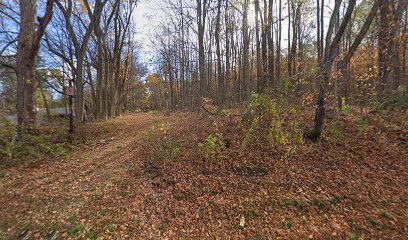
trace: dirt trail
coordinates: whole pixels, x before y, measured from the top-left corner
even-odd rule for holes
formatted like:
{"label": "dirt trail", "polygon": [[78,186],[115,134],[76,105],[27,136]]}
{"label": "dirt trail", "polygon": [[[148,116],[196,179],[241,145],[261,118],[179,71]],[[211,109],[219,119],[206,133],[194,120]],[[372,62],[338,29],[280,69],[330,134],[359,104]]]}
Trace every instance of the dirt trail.
{"label": "dirt trail", "polygon": [[[72,157],[63,161],[57,161],[33,168],[16,168],[8,169],[8,177],[0,179],[0,198],[1,202],[0,211],[0,230],[5,236],[12,232],[23,232],[23,235],[31,235],[35,237],[40,237],[37,227],[45,227],[52,231],[55,223],[62,226],[54,226],[60,228],[71,227],[72,219],[89,214],[90,209],[97,209],[101,206],[94,206],[99,201],[118,197],[104,195],[113,190],[121,180],[131,164],[135,167],[139,166],[141,162],[141,157],[138,153],[140,149],[144,131],[152,125],[161,121],[168,121],[171,117],[155,114],[139,113],[122,117],[114,121],[119,121],[119,126],[114,133],[115,138],[105,144],[99,144],[92,150],[86,150],[74,153]],[[87,222],[78,222],[77,224],[87,225]],[[34,232],[27,232],[27,229],[33,229]],[[17,225],[22,229],[14,229]]]}
{"label": "dirt trail", "polygon": [[[7,168],[7,176],[0,179],[0,239],[107,239],[350,239],[405,239],[408,234],[407,221],[408,157],[403,145],[384,144],[382,135],[374,131],[361,134],[352,119],[344,119],[343,137],[316,143],[305,142],[288,157],[278,158],[265,146],[255,145],[250,149],[242,150],[242,133],[237,125],[239,120],[187,113],[173,113],[169,116],[142,113],[125,116],[105,122],[100,122],[101,126],[113,127],[94,149],[83,148],[66,159],[58,159],[33,167],[22,166]],[[229,144],[217,158],[209,158],[203,145],[211,134],[218,131]],[[98,123],[85,126],[88,130],[85,135],[95,136]]]}

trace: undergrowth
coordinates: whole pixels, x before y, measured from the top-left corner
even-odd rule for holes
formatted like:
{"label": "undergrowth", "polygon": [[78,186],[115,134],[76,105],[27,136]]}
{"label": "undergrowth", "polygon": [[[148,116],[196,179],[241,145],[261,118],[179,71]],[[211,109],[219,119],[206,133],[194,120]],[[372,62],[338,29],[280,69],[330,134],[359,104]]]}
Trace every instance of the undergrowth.
{"label": "undergrowth", "polygon": [[171,161],[176,160],[180,153],[180,141],[175,137],[171,137],[167,134],[170,129],[170,124],[161,123],[161,124],[149,127],[148,129],[144,131],[143,135],[144,143],[148,149],[150,149],[155,160],[165,161]]}
{"label": "undergrowth", "polygon": [[204,142],[198,144],[199,147],[203,150],[206,157],[212,159],[214,159],[220,156],[222,152],[225,148],[225,145],[222,134],[219,130],[217,121],[212,124],[215,126],[215,133],[211,134],[209,134]]}
{"label": "undergrowth", "polygon": [[53,133],[48,132],[42,133],[40,128],[33,130],[34,133],[24,135],[20,140],[16,141],[16,127],[13,123],[6,121],[2,121],[2,126],[0,130],[0,157],[2,164],[5,161],[14,162],[28,159],[36,161],[45,159],[65,156],[69,150],[69,145],[66,140],[66,137],[61,134],[53,132]]}
{"label": "undergrowth", "polygon": [[58,160],[65,157],[75,149],[91,148],[95,147],[96,142],[96,138],[100,138],[114,130],[117,124],[110,122],[102,123],[104,122],[93,123],[86,126],[86,128],[78,128],[74,136],[69,136],[66,125],[38,125],[33,128],[30,133],[24,134],[21,139],[17,140],[16,137],[16,125],[13,123],[5,119],[0,119],[0,164],[14,165],[14,164],[39,162],[43,160]]}
{"label": "undergrowth", "polygon": [[285,99],[275,100],[265,94],[252,94],[251,100],[248,105],[242,117],[242,125],[245,136],[242,144],[242,148],[245,149],[253,144],[262,145],[267,144],[272,152],[280,152],[287,147],[302,143],[303,141],[303,135],[299,120],[299,107],[292,105]]}

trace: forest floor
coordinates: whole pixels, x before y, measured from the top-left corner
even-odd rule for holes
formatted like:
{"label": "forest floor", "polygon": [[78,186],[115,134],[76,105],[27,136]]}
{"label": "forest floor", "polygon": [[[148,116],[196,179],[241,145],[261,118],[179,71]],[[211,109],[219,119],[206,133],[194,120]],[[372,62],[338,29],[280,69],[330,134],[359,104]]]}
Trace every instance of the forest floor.
{"label": "forest floor", "polygon": [[[77,133],[92,136],[104,126],[109,125],[109,131],[93,139],[93,144],[73,152],[64,158],[32,164],[0,167],[0,239],[236,239],[408,239],[408,163],[406,114],[392,120],[374,114],[365,116],[364,121],[354,115],[341,115],[327,128],[332,130],[318,144],[306,141],[299,145],[286,147],[283,155],[255,145],[243,148],[242,142],[244,137],[239,126],[239,117],[224,117],[193,113],[139,113],[126,115],[103,123],[92,123],[79,129]],[[218,149],[217,141],[208,136],[223,138],[223,147]]]}

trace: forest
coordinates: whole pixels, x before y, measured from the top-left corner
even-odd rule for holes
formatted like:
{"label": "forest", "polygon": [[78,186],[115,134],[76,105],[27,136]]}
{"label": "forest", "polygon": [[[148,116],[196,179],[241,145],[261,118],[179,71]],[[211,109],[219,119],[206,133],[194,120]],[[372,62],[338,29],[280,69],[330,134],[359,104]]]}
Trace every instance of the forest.
{"label": "forest", "polygon": [[408,201],[408,1],[404,0],[0,0],[0,240],[5,239],[408,239]]}

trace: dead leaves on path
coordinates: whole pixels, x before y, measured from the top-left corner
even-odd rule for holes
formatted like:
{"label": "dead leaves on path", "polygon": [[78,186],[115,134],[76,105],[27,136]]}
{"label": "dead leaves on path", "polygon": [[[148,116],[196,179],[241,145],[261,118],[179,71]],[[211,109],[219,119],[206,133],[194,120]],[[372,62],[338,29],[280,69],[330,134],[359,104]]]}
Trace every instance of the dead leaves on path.
{"label": "dead leaves on path", "polygon": [[[267,147],[256,144],[247,149],[242,149],[243,134],[235,117],[211,116],[202,116],[194,114],[178,113],[165,116],[147,114],[126,116],[115,123],[118,128],[83,159],[53,166],[42,165],[37,169],[7,169],[8,176],[0,180],[0,190],[7,189],[7,193],[0,194],[0,213],[7,218],[1,221],[1,235],[16,236],[26,219],[34,220],[28,228],[31,233],[46,237],[50,229],[57,231],[62,238],[137,239],[174,239],[178,238],[195,239],[292,239],[363,238],[367,239],[380,238],[400,239],[408,234],[406,226],[408,207],[407,153],[401,144],[385,144],[400,133],[382,125],[372,125],[372,115],[367,118],[368,128],[357,118],[350,116],[341,116],[323,141],[316,144],[307,142],[293,149],[289,158],[278,159]],[[216,158],[209,158],[198,145],[216,131],[214,121],[223,140],[228,140],[229,144]],[[8,177],[18,173],[22,178]]]}

